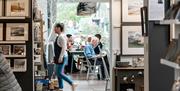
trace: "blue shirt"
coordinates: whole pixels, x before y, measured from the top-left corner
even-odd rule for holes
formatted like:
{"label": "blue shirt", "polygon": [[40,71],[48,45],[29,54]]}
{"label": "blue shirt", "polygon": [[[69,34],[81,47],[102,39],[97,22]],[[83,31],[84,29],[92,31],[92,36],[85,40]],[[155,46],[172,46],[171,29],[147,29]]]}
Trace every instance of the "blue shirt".
{"label": "blue shirt", "polygon": [[95,54],[92,44],[87,44],[84,49],[84,53],[87,58],[91,58],[91,57],[95,56]]}

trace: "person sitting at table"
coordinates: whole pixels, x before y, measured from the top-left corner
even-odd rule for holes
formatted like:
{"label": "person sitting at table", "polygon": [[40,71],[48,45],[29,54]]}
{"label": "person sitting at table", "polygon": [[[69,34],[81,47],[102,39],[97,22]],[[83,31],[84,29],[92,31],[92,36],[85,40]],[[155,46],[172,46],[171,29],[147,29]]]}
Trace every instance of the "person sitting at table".
{"label": "person sitting at table", "polygon": [[[94,43],[94,50],[96,55],[99,55],[100,54],[103,47],[103,45],[101,41],[101,35],[99,34],[95,34],[95,37],[99,40],[95,41],[98,43]],[[107,55],[103,57],[107,68],[108,73],[109,75],[109,62],[107,56]],[[98,58],[97,60],[102,61],[102,58]],[[102,79],[106,78],[105,77],[105,75],[102,75]],[[102,71],[103,73],[101,74],[105,74],[104,71]]]}
{"label": "person sitting at table", "polygon": [[[92,37],[88,37],[88,41],[84,48],[84,53],[85,55],[89,60],[91,64],[94,64],[94,58],[91,57],[97,56],[96,55],[93,47],[97,42],[99,40],[95,37],[90,38]],[[96,60],[96,65],[100,65],[101,67],[101,71],[102,75],[106,75],[104,73],[104,66],[102,61],[98,60]],[[100,81],[100,76],[98,73],[98,78]]]}
{"label": "person sitting at table", "polygon": [[73,46],[73,39],[71,34],[67,34],[66,37],[67,35],[67,46],[68,60],[68,64],[66,65],[65,70],[66,73],[70,73],[71,71],[71,64],[73,61],[73,65],[72,72],[79,72],[80,71],[76,66],[76,62],[73,57],[71,53],[70,54],[69,49],[70,51]]}

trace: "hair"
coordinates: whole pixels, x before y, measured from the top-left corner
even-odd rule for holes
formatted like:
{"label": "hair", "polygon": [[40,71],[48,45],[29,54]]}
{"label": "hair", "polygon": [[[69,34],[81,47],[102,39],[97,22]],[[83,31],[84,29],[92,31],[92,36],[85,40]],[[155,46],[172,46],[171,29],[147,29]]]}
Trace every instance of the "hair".
{"label": "hair", "polygon": [[55,27],[60,28],[60,31],[63,32],[64,30],[64,24],[62,23],[57,23],[56,22]]}
{"label": "hair", "polygon": [[95,34],[95,38],[96,37],[100,40],[101,39],[101,35],[99,34]]}
{"label": "hair", "polygon": [[68,37],[66,38],[69,38],[73,35],[70,34],[65,35]]}

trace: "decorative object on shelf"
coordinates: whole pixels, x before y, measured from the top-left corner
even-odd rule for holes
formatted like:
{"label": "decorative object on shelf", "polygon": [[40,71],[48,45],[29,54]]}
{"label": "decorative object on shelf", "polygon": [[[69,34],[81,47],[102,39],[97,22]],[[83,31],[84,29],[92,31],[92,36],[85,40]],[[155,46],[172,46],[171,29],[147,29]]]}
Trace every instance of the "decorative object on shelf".
{"label": "decorative object on shelf", "polygon": [[4,55],[11,55],[11,46],[9,45],[0,45],[0,49],[2,50]]}
{"label": "decorative object on shelf", "polygon": [[5,0],[6,2],[6,14],[4,15],[8,16],[12,16],[10,17],[17,16],[15,17],[20,16],[24,16],[28,17],[29,15],[29,9],[30,11],[29,6],[29,0]]}
{"label": "decorative object on shelf", "polygon": [[28,24],[26,23],[7,23],[6,32],[6,40],[25,40],[23,41],[28,40],[28,30],[29,32],[28,28]]}
{"label": "decorative object on shelf", "polygon": [[125,55],[143,55],[144,53],[144,37],[142,35],[141,26],[123,26],[122,29],[122,54]]}
{"label": "decorative object on shelf", "polygon": [[140,22],[141,21],[140,12],[140,8],[143,7],[144,0],[122,0],[122,18],[123,16],[122,21],[125,22]]}
{"label": "decorative object on shelf", "polygon": [[3,24],[0,24],[0,41],[3,40]]}
{"label": "decorative object on shelf", "polygon": [[179,20],[180,16],[180,2],[179,2],[176,4],[172,5],[170,9],[169,9],[165,15],[165,18],[163,19],[167,20],[174,19],[172,20],[176,19]]}
{"label": "decorative object on shelf", "polygon": [[35,24],[34,22],[34,41],[41,41],[41,26],[40,22],[36,22]]}
{"label": "decorative object on shelf", "polygon": [[13,45],[13,55],[24,55],[25,57],[26,53],[26,45]]}
{"label": "decorative object on shelf", "polygon": [[3,0],[0,0],[0,16],[4,15],[3,14]]}
{"label": "decorative object on shelf", "polygon": [[22,72],[26,71],[26,67],[27,69],[26,65],[27,65],[26,59],[14,59],[14,65],[13,69],[14,71],[18,71],[21,72],[22,70]]}

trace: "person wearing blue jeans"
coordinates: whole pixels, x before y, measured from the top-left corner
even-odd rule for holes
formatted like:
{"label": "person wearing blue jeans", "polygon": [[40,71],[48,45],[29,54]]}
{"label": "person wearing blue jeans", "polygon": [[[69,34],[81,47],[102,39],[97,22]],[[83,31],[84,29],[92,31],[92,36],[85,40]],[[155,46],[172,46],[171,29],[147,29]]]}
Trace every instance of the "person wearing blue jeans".
{"label": "person wearing blue jeans", "polygon": [[67,44],[66,35],[62,32],[64,32],[64,24],[60,23],[57,23],[55,26],[54,30],[56,34],[58,34],[54,43],[54,54],[55,54],[54,58],[54,62],[56,65],[56,73],[58,78],[59,86],[59,91],[63,91],[63,80],[67,81],[72,87],[72,91],[75,91],[76,84],[69,78],[68,77],[68,76],[64,74],[64,69],[66,64],[67,66],[68,60],[68,55],[66,49],[67,51]]}

